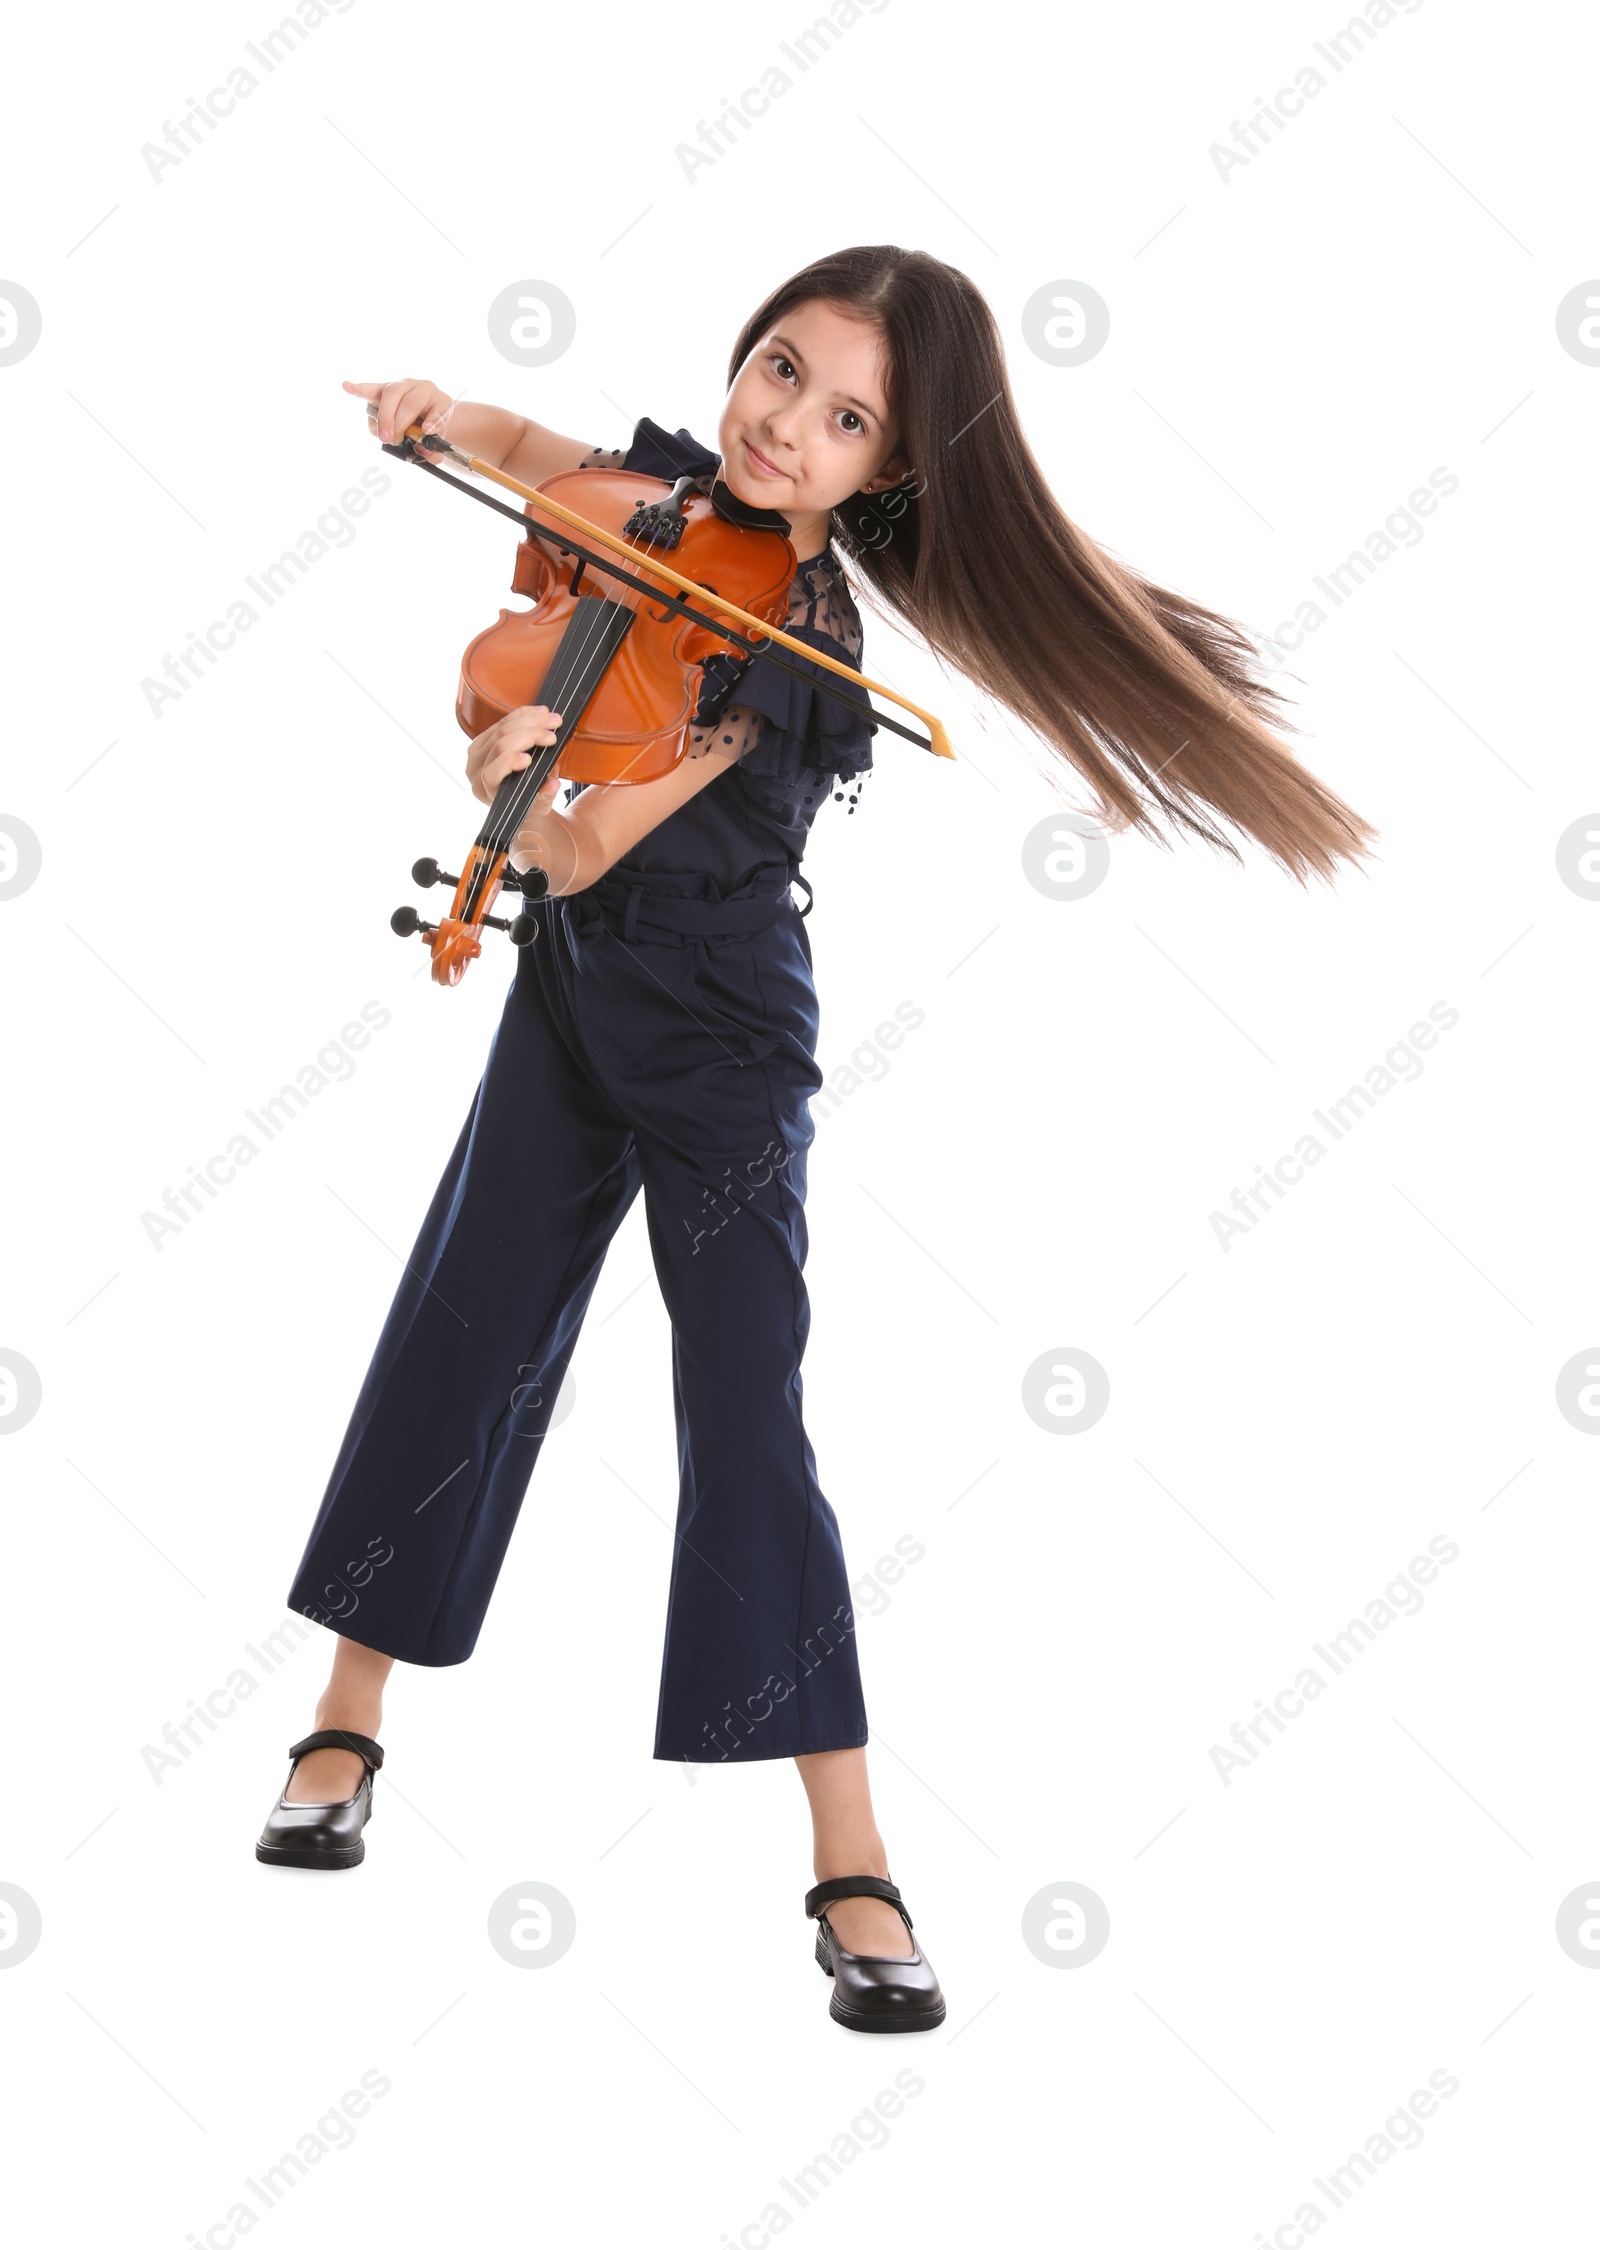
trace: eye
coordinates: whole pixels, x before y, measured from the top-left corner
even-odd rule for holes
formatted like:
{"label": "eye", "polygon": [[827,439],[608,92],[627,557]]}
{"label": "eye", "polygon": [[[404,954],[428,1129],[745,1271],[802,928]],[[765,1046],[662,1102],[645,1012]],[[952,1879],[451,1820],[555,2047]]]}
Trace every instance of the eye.
{"label": "eye", "polygon": [[769,363],[782,379],[786,380],[788,376],[794,373],[793,363],[780,353],[773,355]]}
{"label": "eye", "polygon": [[866,426],[859,415],[854,410],[846,409],[841,412],[841,421],[845,418],[856,425],[855,429],[847,431],[846,434],[852,434],[864,433]]}

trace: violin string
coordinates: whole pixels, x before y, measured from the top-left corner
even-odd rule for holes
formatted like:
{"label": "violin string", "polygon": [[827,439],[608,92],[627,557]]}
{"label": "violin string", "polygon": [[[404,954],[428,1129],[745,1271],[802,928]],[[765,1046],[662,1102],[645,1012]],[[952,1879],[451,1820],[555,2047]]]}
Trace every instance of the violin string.
{"label": "violin string", "polygon": [[[553,682],[554,664],[562,659],[563,649],[558,647],[551,674],[540,682],[539,695],[548,708],[563,708],[563,725],[568,717],[563,707],[565,701],[576,700],[580,713],[599,678],[598,669],[592,682],[587,675],[594,652],[605,640],[608,620],[602,614],[583,625],[583,638],[574,649],[566,649],[566,662],[561,680]],[[530,767],[514,778],[519,782],[495,826],[485,823],[485,838],[494,850],[508,848],[548,772],[529,787]],[[605,611],[610,605],[602,600],[593,602],[597,611]],[[575,729],[576,720],[565,729],[568,739]]]}
{"label": "violin string", "polygon": [[[598,615],[583,624],[580,640],[573,648],[567,647],[565,634],[553,657],[551,670],[539,684],[539,694],[549,707],[562,709],[564,723],[567,717],[563,700],[580,684],[594,650],[604,638],[606,620]],[[514,789],[497,820],[492,803],[477,842],[491,858],[508,849],[544,779],[548,779],[548,770],[539,783]],[[486,886],[481,865],[469,890],[468,905],[475,905]],[[565,652],[564,678],[553,684],[553,675]],[[609,606],[603,601],[594,602],[598,612]],[[497,800],[505,784],[503,780],[495,792]],[[592,689],[585,689],[582,700],[585,704]],[[568,737],[575,729],[575,723],[566,729]],[[483,900],[485,911],[493,901]],[[524,784],[531,765],[522,775]]]}
{"label": "violin string", "polygon": [[[596,686],[604,664],[596,669],[593,681],[586,676],[595,651],[603,644],[609,628],[609,613],[619,606],[605,598],[577,597],[594,603],[595,616],[584,625],[582,636],[575,648],[567,648],[565,635],[553,661],[552,671],[566,654],[565,672],[552,697],[550,675],[541,681],[539,692],[547,707],[559,708],[578,690],[579,716]],[[508,839],[513,839],[542,782],[515,790],[494,832],[493,849],[506,848]],[[576,730],[577,716],[566,729],[567,738]],[[563,723],[568,718],[563,707]]]}
{"label": "violin string", "polygon": [[[579,717],[607,667],[622,647],[622,640],[595,666],[594,658],[608,636],[616,610],[626,607],[605,597],[577,597],[592,603],[596,615],[585,623],[579,643],[568,649],[564,636],[552,662],[552,674],[566,652],[563,675],[553,691],[550,674],[540,684],[540,695],[547,707],[562,709],[565,738],[559,746],[562,751],[578,725],[575,716],[569,726],[564,702],[576,696]],[[538,782],[527,784],[532,765],[524,772],[498,820],[494,820],[493,806],[480,838],[492,855],[509,848],[544,780],[548,778],[548,769]],[[629,544],[637,550],[639,542],[630,538]]]}

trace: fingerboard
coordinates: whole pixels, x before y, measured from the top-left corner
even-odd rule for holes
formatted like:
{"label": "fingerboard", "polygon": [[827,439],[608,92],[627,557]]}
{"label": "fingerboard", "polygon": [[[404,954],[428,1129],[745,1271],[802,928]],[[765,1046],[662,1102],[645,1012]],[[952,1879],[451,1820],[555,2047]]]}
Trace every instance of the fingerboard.
{"label": "fingerboard", "polygon": [[477,841],[492,851],[504,851],[510,845],[565,744],[578,725],[606,669],[632,626],[635,613],[631,607],[596,596],[580,596],[544,679],[532,699],[562,713],[555,744],[533,749],[530,764],[507,776],[499,786]]}

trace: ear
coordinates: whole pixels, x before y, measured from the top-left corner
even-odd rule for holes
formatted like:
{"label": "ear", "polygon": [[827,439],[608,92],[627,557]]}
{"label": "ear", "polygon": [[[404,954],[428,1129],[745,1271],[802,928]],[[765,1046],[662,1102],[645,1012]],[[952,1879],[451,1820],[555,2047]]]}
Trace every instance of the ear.
{"label": "ear", "polygon": [[890,489],[906,481],[914,475],[910,465],[903,455],[896,453],[876,476],[866,481],[859,489],[866,496]]}

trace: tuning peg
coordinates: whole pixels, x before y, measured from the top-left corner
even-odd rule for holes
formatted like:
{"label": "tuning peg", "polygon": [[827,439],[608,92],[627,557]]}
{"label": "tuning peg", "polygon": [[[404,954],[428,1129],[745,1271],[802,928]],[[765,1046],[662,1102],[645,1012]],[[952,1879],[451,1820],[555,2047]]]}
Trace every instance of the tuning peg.
{"label": "tuning peg", "polygon": [[420,918],[415,908],[409,905],[403,905],[395,910],[390,919],[390,927],[397,935],[408,937],[414,934],[431,934],[438,926],[426,922]]}
{"label": "tuning peg", "polygon": [[413,881],[425,888],[441,883],[455,886],[459,880],[458,876],[442,873],[436,859],[428,857],[420,859],[413,864],[411,871]]}
{"label": "tuning peg", "polygon": [[508,866],[502,877],[503,888],[520,890],[522,896],[530,901],[541,899],[549,893],[549,878],[542,869],[531,867],[519,873]]}
{"label": "tuning peg", "polygon": [[509,934],[512,944],[519,948],[529,945],[537,939],[539,932],[539,923],[536,917],[525,913],[515,917],[509,926]]}

